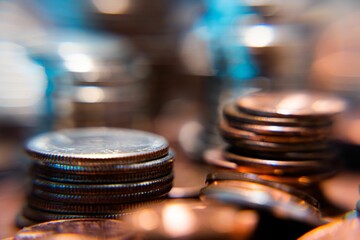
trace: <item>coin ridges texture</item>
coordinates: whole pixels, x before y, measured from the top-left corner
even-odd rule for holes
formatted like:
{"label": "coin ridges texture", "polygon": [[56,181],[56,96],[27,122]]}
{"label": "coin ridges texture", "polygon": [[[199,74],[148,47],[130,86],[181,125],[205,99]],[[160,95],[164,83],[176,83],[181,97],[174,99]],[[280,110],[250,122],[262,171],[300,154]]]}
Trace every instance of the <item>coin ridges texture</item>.
{"label": "coin ridges texture", "polygon": [[54,132],[42,134],[30,140],[25,147],[28,154],[38,160],[47,160],[51,159],[55,162],[61,162],[103,160],[120,160],[124,162],[140,162],[145,160],[154,159],[166,155],[168,151],[168,142],[162,137],[158,135],[146,132],[135,130],[112,128],[82,128],[78,129],[70,129]]}

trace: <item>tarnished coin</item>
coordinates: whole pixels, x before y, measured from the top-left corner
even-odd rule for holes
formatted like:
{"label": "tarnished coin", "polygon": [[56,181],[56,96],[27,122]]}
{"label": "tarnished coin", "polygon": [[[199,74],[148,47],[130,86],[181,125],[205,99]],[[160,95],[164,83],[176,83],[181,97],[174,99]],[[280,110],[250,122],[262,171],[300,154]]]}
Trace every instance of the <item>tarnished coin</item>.
{"label": "tarnished coin", "polygon": [[130,163],[146,161],[164,156],[168,153],[168,142],[162,137],[158,135],[142,131],[125,129],[111,128],[103,128],[88,128],[70,129],[42,134],[33,138],[27,143],[25,147],[28,154],[37,160],[51,160],[57,163],[60,162],[68,163],[74,161],[98,161],[117,160]]}
{"label": "tarnished coin", "polygon": [[150,190],[146,191],[125,193],[109,194],[103,195],[73,194],[65,194],[55,193],[38,189],[37,188],[33,189],[30,196],[34,196],[46,200],[61,202],[69,203],[82,204],[116,204],[134,202],[150,200],[160,197],[166,194],[170,191],[172,187],[172,183],[168,183],[161,186],[155,189]]}
{"label": "tarnished coin", "polygon": [[134,194],[134,193],[151,191],[172,183],[173,179],[173,173],[156,179],[139,182],[119,183],[100,184],[92,183],[83,184],[77,183],[62,183],[46,180],[39,178],[33,179],[32,184],[33,189],[38,189],[49,192],[63,194],[89,195],[94,196],[102,196],[120,194]]}
{"label": "tarnished coin", "polygon": [[271,125],[286,126],[304,126],[308,127],[321,126],[326,126],[331,125],[332,122],[330,118],[325,117],[309,118],[311,119],[306,118],[288,117],[274,117],[254,115],[241,110],[233,103],[224,106],[223,111],[223,115],[227,121],[232,122],[236,122],[246,124],[246,123],[253,124]]}
{"label": "tarnished coin", "polygon": [[122,213],[134,211],[135,209],[139,209],[144,207],[148,207],[159,203],[164,201],[165,197],[152,200],[148,201],[119,204],[75,204],[60,202],[50,201],[32,196],[28,198],[27,205],[35,209],[39,209],[48,212],[64,214],[113,214],[118,212],[122,212]]}
{"label": "tarnished coin", "polygon": [[226,160],[237,164],[237,170],[240,171],[249,172],[257,174],[265,174],[283,176],[299,176],[312,174],[317,173],[326,172],[332,169],[332,165],[328,162],[314,160],[300,161],[297,160],[293,161],[284,161],[256,158],[246,154],[239,155],[239,152],[235,154],[229,150],[228,150],[223,152],[224,157]]}
{"label": "tarnished coin", "polygon": [[263,209],[274,213],[283,218],[291,219],[311,224],[317,226],[323,223],[321,219],[320,212],[318,208],[301,198],[280,188],[253,181],[241,180],[225,180],[221,181],[215,181],[211,183],[206,187],[202,189],[200,198],[204,201],[212,201],[214,200],[227,203],[235,204],[241,207],[244,207],[258,209]]}
{"label": "tarnished coin", "polygon": [[297,143],[307,143],[311,142],[327,140],[327,137],[322,135],[308,136],[295,136],[273,135],[266,135],[260,134],[253,132],[232,127],[224,121],[220,123],[220,132],[223,138],[229,142],[235,142],[239,139],[245,139],[250,140],[267,142],[274,143],[286,143],[290,144]]}
{"label": "tarnished coin", "polygon": [[234,139],[224,139],[226,140],[232,145],[237,147],[240,148],[244,148],[250,150],[260,151],[277,152],[301,152],[323,150],[328,149],[329,145],[325,142],[319,142],[307,143],[295,144],[279,143],[275,143],[259,141],[248,140],[238,139],[232,140]]}
{"label": "tarnished coin", "polygon": [[242,97],[237,100],[237,107],[244,111],[257,115],[265,116],[284,117],[313,117],[330,116],[342,112],[346,107],[345,101],[339,98],[327,94],[304,91],[280,91],[278,92],[258,92]]}
{"label": "tarnished coin", "polygon": [[73,219],[71,220],[60,220],[47,222],[39,224],[24,228],[16,234],[15,239],[22,240],[30,240],[28,239],[36,240],[59,239],[99,239],[110,240],[131,239],[136,235],[129,225],[121,220],[109,219]]}

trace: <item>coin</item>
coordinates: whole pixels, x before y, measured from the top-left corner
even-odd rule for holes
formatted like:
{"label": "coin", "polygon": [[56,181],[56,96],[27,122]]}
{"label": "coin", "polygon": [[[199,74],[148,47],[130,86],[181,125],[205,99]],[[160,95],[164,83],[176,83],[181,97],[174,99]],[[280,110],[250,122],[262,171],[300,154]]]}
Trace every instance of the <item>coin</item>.
{"label": "coin", "polygon": [[151,171],[157,170],[160,171],[164,168],[166,168],[173,165],[174,159],[174,154],[171,150],[167,155],[156,159],[152,159],[136,163],[132,163],[124,162],[120,160],[93,160],[81,162],[75,161],[71,161],[67,163],[59,163],[52,160],[44,160],[40,162],[35,162],[35,169],[41,169],[45,171],[51,171],[67,173],[97,175],[101,175],[115,173],[131,173]]}
{"label": "coin", "polygon": [[346,106],[345,102],[341,99],[327,94],[304,91],[285,91],[281,92],[258,92],[239,98],[236,102],[238,108],[244,111],[257,115],[265,116],[284,117],[326,117],[343,112]]}
{"label": "coin", "polygon": [[166,194],[170,191],[172,187],[172,183],[169,183],[155,189],[139,192],[125,193],[117,194],[97,195],[93,195],[67,194],[63,194],[50,192],[41,190],[36,188],[31,191],[31,195],[46,200],[61,202],[69,203],[88,204],[105,204],[118,203],[116,204],[134,202],[149,200],[160,197]]}
{"label": "coin", "polygon": [[263,209],[272,212],[278,216],[305,222],[317,226],[323,223],[321,219],[320,212],[318,208],[306,202],[302,198],[283,190],[283,189],[257,182],[244,180],[224,180],[222,181],[215,181],[211,183],[206,187],[202,189],[200,198],[204,201],[212,201],[214,200],[222,202],[234,204],[240,207],[243,207],[257,209]]}
{"label": "coin", "polygon": [[293,117],[273,117],[265,116],[267,117],[257,115],[253,115],[239,109],[235,103],[231,103],[223,106],[223,115],[227,121],[232,122],[236,122],[246,124],[246,123],[253,124],[273,125],[282,126],[305,126],[309,127],[320,126],[326,126],[331,125],[332,121],[328,118],[319,118],[321,117],[316,118],[304,119]]}
{"label": "coin", "polygon": [[145,192],[160,188],[165,185],[171,184],[173,180],[173,173],[156,179],[139,182],[119,183],[100,184],[90,183],[86,184],[72,183],[62,183],[51,181],[46,180],[39,178],[34,178],[32,181],[32,185],[33,189],[39,189],[45,191],[54,193],[67,194],[89,195],[93,196],[100,195],[104,196],[109,195],[122,194],[120,193],[128,194],[140,192]]}
{"label": "coin", "polygon": [[68,163],[75,161],[95,161],[118,160],[122,162],[128,162],[135,163],[157,158],[161,157],[167,154],[168,150],[168,143],[164,138],[158,135],[137,130],[110,128],[80,128],[78,129],[70,129],[42,134],[31,139],[25,146],[27,153],[38,161],[45,160],[51,160],[57,163],[62,162]]}
{"label": "coin", "polygon": [[129,239],[135,237],[134,231],[130,228],[128,224],[120,220],[110,219],[74,219],[70,220],[61,220],[53,221],[42,223],[25,228],[16,233],[15,239],[23,240],[32,239],[36,240],[55,239],[67,239],[71,237],[76,237],[76,239]]}
{"label": "coin", "polygon": [[318,141],[322,141],[327,139],[327,137],[322,135],[308,136],[295,136],[273,135],[266,135],[260,134],[253,132],[232,127],[224,121],[220,123],[220,132],[223,138],[230,143],[235,142],[239,139],[245,139],[249,140],[276,143],[306,143]]}
{"label": "coin", "polygon": [[336,220],[316,228],[307,233],[299,238],[299,240],[325,240],[354,239],[359,239],[360,233],[360,218],[353,218],[351,219],[342,219]]}
{"label": "coin", "polygon": [[119,212],[130,212],[144,207],[148,207],[162,202],[166,198],[162,197],[147,201],[140,202],[136,202],[120,204],[82,204],[74,203],[76,204],[69,203],[50,201],[41,199],[34,196],[28,197],[27,205],[35,209],[39,209],[48,212],[66,214],[111,214]]}
{"label": "coin", "polygon": [[138,181],[142,181],[151,180],[163,177],[170,174],[173,170],[173,164],[166,166],[162,167],[157,170],[148,171],[140,172],[132,172],[110,173],[102,173],[86,172],[83,174],[75,172],[67,173],[66,171],[62,172],[51,171],[46,168],[34,168],[33,172],[34,176],[56,182],[71,183],[122,183]]}
{"label": "coin", "polygon": [[286,126],[268,125],[246,124],[240,124],[236,122],[228,122],[228,124],[232,127],[245,130],[256,133],[260,134],[269,135],[273,135],[278,136],[276,135],[285,136],[297,136],[302,137],[300,136],[317,137],[323,137],[327,136],[330,132],[330,128],[328,127],[306,127]]}
{"label": "coin", "polygon": [[242,171],[255,173],[260,174],[278,175],[281,176],[289,175],[293,176],[306,175],[322,172],[330,171],[333,165],[328,162],[306,160],[308,161],[297,161],[299,160],[291,161],[287,161],[281,160],[281,161],[265,159],[257,158],[251,156],[245,155],[234,154],[231,150],[225,150],[223,154],[226,160],[237,164],[237,171]]}

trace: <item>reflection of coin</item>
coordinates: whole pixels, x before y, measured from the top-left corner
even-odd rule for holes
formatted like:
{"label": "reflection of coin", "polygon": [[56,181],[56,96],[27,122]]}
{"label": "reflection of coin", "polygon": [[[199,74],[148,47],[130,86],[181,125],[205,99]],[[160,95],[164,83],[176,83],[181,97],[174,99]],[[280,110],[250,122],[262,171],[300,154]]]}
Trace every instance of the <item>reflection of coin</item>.
{"label": "reflection of coin", "polygon": [[36,137],[29,141],[26,145],[26,149],[29,155],[39,160],[46,159],[50,159],[56,162],[61,162],[102,160],[106,163],[106,160],[119,160],[125,162],[139,162],[164,156],[168,151],[168,143],[163,137],[153,134],[136,130],[109,128],[84,128],[80,129],[72,129],[43,134]]}
{"label": "reflection of coin", "polygon": [[312,224],[316,226],[322,223],[321,221],[319,209],[307,202],[303,199],[279,188],[254,181],[236,180],[225,180],[221,181],[215,181],[211,183],[206,187],[202,189],[201,195],[201,199],[205,200],[215,200],[235,204],[241,207],[248,207],[258,209],[258,208],[267,210],[276,213],[281,213],[280,216]]}
{"label": "reflection of coin", "polygon": [[131,229],[127,224],[122,221],[118,220],[108,219],[76,219],[72,220],[61,220],[48,222],[39,224],[29,227],[23,229],[16,234],[15,239],[23,240],[28,239],[40,240],[51,239],[58,239],[57,236],[67,236],[65,234],[73,234],[79,239],[129,239],[135,236],[134,232]]}
{"label": "reflection of coin", "polygon": [[72,183],[61,183],[45,180],[38,178],[33,179],[32,183],[33,189],[40,189],[44,191],[63,194],[76,194],[83,195],[81,194],[92,195],[109,195],[125,193],[126,194],[150,191],[154,189],[157,189],[165,185],[171,184],[173,179],[173,174],[170,174],[156,179],[139,182],[119,183],[100,184],[90,183],[86,184]]}
{"label": "reflection of coin", "polygon": [[290,91],[288,92],[261,92],[242,97],[237,100],[237,106],[244,111],[252,113],[256,115],[281,117],[324,117],[333,115],[342,112],[345,108],[345,102],[338,98],[324,94],[301,91]]}
{"label": "reflection of coin", "polygon": [[327,118],[301,119],[294,117],[274,117],[253,115],[245,112],[237,108],[236,104],[227,104],[223,109],[223,114],[226,120],[230,122],[237,122],[247,124],[245,123],[256,124],[270,125],[289,126],[322,126],[331,124],[331,120]]}
{"label": "reflection of coin", "polygon": [[238,139],[246,139],[256,141],[261,141],[275,143],[305,143],[324,140],[327,138],[321,135],[309,136],[294,136],[272,135],[268,135],[258,134],[254,132],[249,131],[235,128],[230,126],[225,122],[220,123],[220,130],[222,135],[224,139],[234,142]]}
{"label": "reflection of coin", "polygon": [[150,200],[155,198],[160,197],[166,194],[170,191],[172,187],[172,183],[168,183],[158,188],[143,192],[136,192],[116,194],[98,195],[82,195],[64,194],[54,193],[35,188],[31,193],[32,194],[37,197],[48,200],[62,202],[70,203],[87,204],[103,204],[120,203],[124,203],[141,201]]}

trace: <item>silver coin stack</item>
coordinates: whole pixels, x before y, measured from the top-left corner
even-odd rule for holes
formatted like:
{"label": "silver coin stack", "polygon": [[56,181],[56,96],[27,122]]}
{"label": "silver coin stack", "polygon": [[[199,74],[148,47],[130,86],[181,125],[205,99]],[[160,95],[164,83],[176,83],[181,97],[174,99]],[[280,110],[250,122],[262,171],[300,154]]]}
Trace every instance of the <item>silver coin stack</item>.
{"label": "silver coin stack", "polygon": [[162,137],[154,134],[141,131],[115,128],[80,128],[47,133],[35,137],[26,144],[26,152],[34,159],[33,169],[32,186],[28,196],[27,202],[22,211],[18,216],[17,223],[20,228],[34,223],[52,220],[80,218],[119,218],[139,207],[161,201],[172,188],[174,153],[169,148],[167,141]]}

